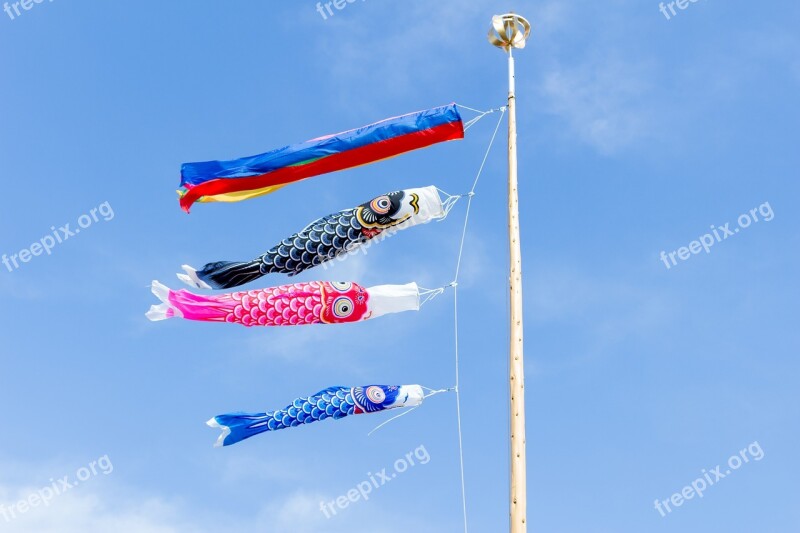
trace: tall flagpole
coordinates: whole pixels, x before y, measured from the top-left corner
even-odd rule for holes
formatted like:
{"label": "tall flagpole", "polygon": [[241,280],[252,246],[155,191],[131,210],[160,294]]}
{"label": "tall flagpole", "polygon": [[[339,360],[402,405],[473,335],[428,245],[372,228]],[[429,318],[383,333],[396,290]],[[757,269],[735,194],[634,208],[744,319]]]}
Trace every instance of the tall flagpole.
{"label": "tall flagpole", "polygon": [[489,37],[490,43],[503,49],[508,53],[508,73],[509,83],[508,106],[508,214],[510,254],[510,362],[509,366],[510,406],[510,533],[523,533],[527,531],[526,501],[526,459],[525,426],[523,336],[521,253],[519,221],[519,210],[517,176],[517,155],[514,60],[512,50],[523,48],[530,32],[530,24],[524,17],[511,13],[493,16]]}

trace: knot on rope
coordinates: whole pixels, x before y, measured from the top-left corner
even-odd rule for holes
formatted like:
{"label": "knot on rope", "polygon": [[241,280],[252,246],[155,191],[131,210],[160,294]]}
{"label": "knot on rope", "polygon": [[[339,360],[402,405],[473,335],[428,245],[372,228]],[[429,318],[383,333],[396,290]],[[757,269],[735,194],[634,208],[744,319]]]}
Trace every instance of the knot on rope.
{"label": "knot on rope", "polygon": [[443,216],[436,220],[439,222],[445,220],[459,199],[460,199],[468,195],[467,194],[453,195],[448,194],[447,192],[437,187],[436,186],[437,191],[445,196],[445,200],[442,201]]}

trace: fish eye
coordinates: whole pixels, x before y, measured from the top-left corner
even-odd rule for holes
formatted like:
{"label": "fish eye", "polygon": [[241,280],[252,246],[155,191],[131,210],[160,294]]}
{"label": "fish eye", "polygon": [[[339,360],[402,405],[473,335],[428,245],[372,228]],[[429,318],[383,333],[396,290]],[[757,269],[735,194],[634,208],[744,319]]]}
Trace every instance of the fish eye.
{"label": "fish eye", "polygon": [[352,287],[352,283],[348,282],[330,282],[333,287],[337,290],[341,292],[345,292],[351,289]]}
{"label": "fish eye", "polygon": [[384,402],[386,398],[385,392],[381,388],[377,386],[371,386],[367,388],[366,393],[367,398],[373,403],[380,404]]}
{"label": "fish eye", "polygon": [[376,214],[383,215],[388,213],[391,207],[391,199],[386,195],[373,199],[370,203],[370,207]]}
{"label": "fish eye", "polygon": [[351,299],[347,297],[339,297],[334,301],[333,306],[333,311],[335,316],[339,318],[345,318],[349,317],[352,313],[354,309],[354,305]]}

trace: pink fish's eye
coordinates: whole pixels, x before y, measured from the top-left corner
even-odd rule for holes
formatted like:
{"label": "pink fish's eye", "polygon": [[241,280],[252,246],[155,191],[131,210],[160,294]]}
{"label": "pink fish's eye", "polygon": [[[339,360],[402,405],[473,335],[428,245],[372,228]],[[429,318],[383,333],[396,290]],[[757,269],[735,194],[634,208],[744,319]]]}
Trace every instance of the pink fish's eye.
{"label": "pink fish's eye", "polygon": [[353,303],[351,299],[347,297],[340,297],[335,299],[332,307],[334,315],[338,318],[343,319],[349,317],[353,313],[354,307]]}
{"label": "pink fish's eye", "polygon": [[331,286],[340,292],[345,292],[351,289],[352,287],[352,283],[348,282],[330,282]]}

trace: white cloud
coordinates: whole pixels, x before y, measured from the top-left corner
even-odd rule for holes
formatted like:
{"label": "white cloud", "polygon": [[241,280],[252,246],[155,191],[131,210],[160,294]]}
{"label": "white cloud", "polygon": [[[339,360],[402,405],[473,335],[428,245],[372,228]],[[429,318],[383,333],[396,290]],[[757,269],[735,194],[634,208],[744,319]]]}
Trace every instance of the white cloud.
{"label": "white cloud", "polygon": [[119,505],[110,505],[107,496],[96,492],[89,492],[79,487],[54,498],[47,507],[40,505],[21,513],[15,507],[12,516],[10,507],[39,489],[31,487],[22,487],[18,488],[0,487],[3,496],[2,501],[6,515],[0,514],[0,526],[4,532],[13,533],[88,533],[97,532],[132,533],[174,533],[200,530],[189,526],[181,519],[177,510],[174,506],[158,498],[145,497],[137,501],[127,501]]}
{"label": "white cloud", "polygon": [[[320,32],[320,57],[331,74],[331,81],[341,83],[341,100],[349,101],[353,93],[353,79],[365,84],[374,79],[381,80],[382,90],[403,94],[417,89],[422,85],[458,69],[457,62],[452,61],[452,51],[464,47],[465,31],[475,32],[475,38],[486,42],[480,33],[488,32],[492,15],[497,12],[497,2],[493,0],[473,0],[466,2],[459,0],[440,0],[435,2],[422,1],[380,5],[362,5],[356,3],[324,22],[320,21],[330,31]],[[380,32],[380,21],[372,20],[379,8],[382,17],[389,10],[393,28],[391,32]],[[420,57],[425,57],[425,69],[420,68]]]}
{"label": "white cloud", "polygon": [[612,154],[642,139],[648,134],[650,119],[648,107],[644,100],[652,85],[649,67],[642,63],[634,63],[617,58],[605,57],[588,57],[578,64],[555,67],[545,74],[540,90],[546,99],[548,112],[562,118],[573,133],[583,141],[591,145],[604,154]]}
{"label": "white cloud", "polygon": [[674,296],[652,287],[638,285],[617,279],[601,279],[573,269],[550,265],[529,274],[531,285],[526,289],[528,318],[536,321],[538,327],[551,327],[555,325],[581,331],[587,337],[579,361],[608,352],[608,347],[631,338],[652,340],[661,331],[668,331],[670,325],[679,314],[679,304]]}
{"label": "white cloud", "polygon": [[298,491],[290,495],[284,500],[267,505],[259,515],[258,520],[261,531],[290,531],[298,533],[315,533],[319,531],[330,531],[336,524],[329,524],[331,519],[327,519],[320,509],[320,502],[327,500],[323,494]]}
{"label": "white cloud", "polygon": [[302,459],[289,459],[282,457],[280,458],[242,451],[236,454],[226,454],[225,460],[218,464],[217,474],[221,482],[233,487],[239,486],[243,483],[266,483],[273,484],[281,482],[290,482],[295,483],[302,482],[310,473],[302,469]]}
{"label": "white cloud", "polygon": [[[413,517],[387,512],[374,500],[353,502],[345,509],[337,509],[337,514],[327,519],[320,509],[321,502],[335,499],[338,495],[300,490],[267,504],[254,512],[254,518],[237,519],[233,511],[229,511],[229,516],[218,515],[211,516],[204,510],[195,510],[181,502],[171,502],[159,497],[125,494],[118,490],[92,491],[79,487],[58,496],[46,507],[41,505],[5,519],[0,511],[0,530],[9,533],[208,533],[234,531],[267,531],[281,533],[349,533],[366,523],[371,524],[370,530],[381,533],[408,529],[421,532],[441,530],[430,524],[426,525]],[[37,488],[0,486],[0,503],[8,514],[9,506],[35,492]]]}
{"label": "white cloud", "polygon": [[[793,74],[796,82],[800,83],[800,39],[794,34],[781,30],[766,32],[752,32],[743,36],[740,46],[741,51],[733,56],[740,60],[742,56],[747,56],[752,65],[762,65],[768,61],[776,62],[778,68],[785,67]],[[762,72],[756,72],[753,76],[761,76]],[[748,69],[752,74],[753,69]]]}
{"label": "white cloud", "polygon": [[[435,524],[415,518],[412,513],[400,513],[388,512],[373,500],[350,503],[345,509],[336,508],[336,514],[327,518],[320,509],[321,502],[333,500],[337,496],[299,491],[287,496],[284,500],[266,506],[259,515],[257,529],[251,529],[247,531],[270,531],[292,533],[317,533],[321,531],[328,533],[350,533],[355,530],[364,528],[367,523],[371,532],[388,533],[407,530],[422,533],[443,530]],[[402,508],[401,503],[395,500],[396,508]]]}
{"label": "white cloud", "polygon": [[[40,288],[29,283],[22,273],[12,272],[0,272],[0,294],[4,294],[12,299],[30,301],[43,300],[46,296],[45,292]],[[0,268],[5,269],[1,264]]]}

